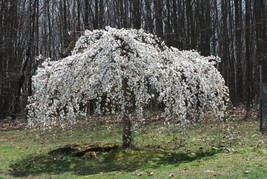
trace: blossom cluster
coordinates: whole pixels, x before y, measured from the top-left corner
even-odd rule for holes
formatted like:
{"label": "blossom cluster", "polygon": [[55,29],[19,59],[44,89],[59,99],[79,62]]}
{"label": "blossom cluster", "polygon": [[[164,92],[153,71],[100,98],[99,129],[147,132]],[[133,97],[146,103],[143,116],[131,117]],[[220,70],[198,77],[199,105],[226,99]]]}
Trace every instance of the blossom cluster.
{"label": "blossom cluster", "polygon": [[215,66],[220,60],[219,58],[214,56],[204,57],[195,51],[181,51],[173,47],[168,47],[157,37],[142,30],[128,29],[118,29],[107,27],[102,30],[85,31],[76,43],[71,56],[65,58],[58,61],[53,61],[47,58],[38,68],[36,74],[32,77],[33,95],[29,97],[27,106],[28,112],[28,120],[30,127],[40,123],[44,125],[49,125],[54,121],[67,119],[74,122],[75,120],[88,115],[88,108],[93,105],[94,114],[104,114],[102,113],[134,115],[142,118],[144,110],[149,103],[153,100],[164,104],[164,115],[171,115],[180,120],[192,119],[196,116],[203,115],[206,111],[210,111],[220,118],[224,115],[228,99],[228,91],[223,78]]}

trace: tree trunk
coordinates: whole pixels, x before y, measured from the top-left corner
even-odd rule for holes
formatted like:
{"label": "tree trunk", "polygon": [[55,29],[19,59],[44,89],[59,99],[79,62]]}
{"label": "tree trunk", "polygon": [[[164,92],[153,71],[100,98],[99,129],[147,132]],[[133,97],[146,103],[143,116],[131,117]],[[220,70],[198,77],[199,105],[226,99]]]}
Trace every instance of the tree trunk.
{"label": "tree trunk", "polygon": [[242,56],[243,50],[243,41],[242,36],[243,30],[242,13],[242,1],[240,0],[236,0],[234,1],[235,7],[235,21],[236,25],[235,29],[236,43],[236,55],[237,61],[236,78],[236,85],[238,88],[239,86],[238,91],[236,87],[234,94],[233,103],[236,107],[239,104],[237,103],[241,101],[244,99],[243,94],[243,71],[243,64],[244,62],[242,60],[243,54]]}
{"label": "tree trunk", "polygon": [[[256,23],[257,45],[257,58],[256,56],[257,61],[257,65],[262,65],[262,79],[265,84],[267,81],[267,53],[266,49],[267,43],[267,25],[266,27],[267,21],[267,3],[264,2],[264,0],[258,0],[254,2],[255,17]],[[259,81],[260,82],[261,84],[261,81]]]}
{"label": "tree trunk", "polygon": [[129,148],[131,145],[132,140],[131,133],[131,121],[128,115],[129,114],[124,114],[123,117],[123,135],[122,137],[123,141],[122,148]]}
{"label": "tree trunk", "polygon": [[246,13],[245,17],[246,25],[246,32],[245,36],[246,44],[246,81],[246,114],[244,118],[245,119],[249,118],[250,117],[251,103],[251,74],[252,70],[251,55],[251,25],[250,27],[251,21],[251,1],[249,0],[247,1],[246,2]]}
{"label": "tree trunk", "polygon": [[160,37],[162,38],[163,36],[163,20],[162,22],[163,18],[163,5],[161,0],[155,0],[154,3],[155,20],[156,30],[156,34]]}
{"label": "tree trunk", "polygon": [[125,102],[125,110],[123,114],[123,120],[122,118],[123,126],[123,135],[122,137],[123,141],[122,148],[129,148],[131,145],[132,140],[131,135],[131,121],[129,116],[130,112],[130,96],[127,95],[129,94],[128,87],[128,83],[127,85],[128,79],[126,78],[124,78],[122,83],[123,87]]}
{"label": "tree trunk", "polygon": [[94,29],[98,29],[98,26],[99,22],[98,24],[99,20],[99,13],[98,4],[98,0],[95,0],[95,11],[94,24]]}
{"label": "tree trunk", "polygon": [[99,29],[104,28],[104,15],[105,9],[103,0],[100,0],[99,3],[99,26],[97,27],[101,28]]}
{"label": "tree trunk", "polygon": [[85,4],[84,7],[85,5],[84,10],[84,27],[85,29],[89,29],[89,8],[90,10],[89,5],[89,1],[87,0],[85,0]]}
{"label": "tree trunk", "polygon": [[133,27],[136,29],[140,29],[141,27],[141,7],[140,3],[141,4],[140,0],[134,0],[132,3],[132,9],[133,23]]}
{"label": "tree trunk", "polygon": [[261,73],[262,77],[262,81],[259,82],[267,83],[267,60],[263,61],[262,61],[261,67],[262,65],[262,75]]}
{"label": "tree trunk", "polygon": [[149,0],[145,0],[145,6],[146,12],[145,19],[146,17],[145,26],[145,30],[146,30],[151,33],[153,33],[153,25],[152,12],[151,3],[153,3]]}

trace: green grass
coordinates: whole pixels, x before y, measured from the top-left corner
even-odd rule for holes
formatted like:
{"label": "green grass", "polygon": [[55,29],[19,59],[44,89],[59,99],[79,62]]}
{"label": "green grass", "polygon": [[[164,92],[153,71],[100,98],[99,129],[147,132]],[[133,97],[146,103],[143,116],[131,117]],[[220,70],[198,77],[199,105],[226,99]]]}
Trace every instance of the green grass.
{"label": "green grass", "polygon": [[59,155],[49,155],[48,152],[59,147],[77,142],[109,142],[120,144],[121,140],[121,127],[118,125],[110,128],[104,125],[99,127],[82,125],[63,130],[59,129],[47,130],[30,130],[0,131],[0,178],[98,178],[167,178],[171,177],[176,178],[266,178],[267,174],[267,155],[266,136],[261,135],[258,130],[258,123],[253,121],[242,122],[240,121],[232,121],[225,123],[215,122],[211,122],[188,127],[186,131],[181,131],[178,125],[169,126],[164,126],[162,122],[155,122],[146,124],[138,128],[137,132],[133,133],[134,137],[134,147],[126,150],[119,149],[111,152],[97,153],[95,157],[90,156],[78,157]]}

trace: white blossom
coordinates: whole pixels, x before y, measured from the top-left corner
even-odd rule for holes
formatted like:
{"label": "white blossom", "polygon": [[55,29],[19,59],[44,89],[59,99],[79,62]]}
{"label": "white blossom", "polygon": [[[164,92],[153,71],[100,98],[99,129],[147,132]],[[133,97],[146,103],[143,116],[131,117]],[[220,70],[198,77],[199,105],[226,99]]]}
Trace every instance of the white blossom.
{"label": "white blossom", "polygon": [[173,47],[169,48],[154,35],[146,33],[142,30],[127,29],[117,29],[108,27],[104,30],[85,31],[83,36],[80,37],[76,44],[71,56],[65,58],[58,61],[51,61],[51,59],[46,59],[38,69],[36,75],[32,76],[33,95],[29,97],[27,106],[28,112],[28,119],[30,127],[42,123],[48,126],[52,121],[65,119],[73,121],[87,115],[85,110],[89,103],[93,101],[96,104],[95,113],[101,114],[110,109],[110,114],[119,113],[128,113],[127,109],[132,109],[131,113],[133,113],[142,118],[144,108],[152,99],[165,104],[165,115],[173,115],[182,120],[186,120],[187,116],[201,115],[207,110],[211,111],[219,117],[223,117],[224,112],[228,98],[228,89],[225,85],[224,79],[214,66],[221,60],[215,56],[204,57],[195,51],[181,51]]}

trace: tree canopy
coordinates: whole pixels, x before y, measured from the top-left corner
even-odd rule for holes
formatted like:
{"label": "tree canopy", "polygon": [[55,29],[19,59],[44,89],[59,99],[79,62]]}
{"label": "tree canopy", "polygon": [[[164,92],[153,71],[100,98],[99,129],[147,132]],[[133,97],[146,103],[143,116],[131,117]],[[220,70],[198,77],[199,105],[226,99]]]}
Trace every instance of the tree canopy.
{"label": "tree canopy", "polygon": [[88,115],[88,105],[90,102],[94,103],[94,114],[103,114],[103,113],[123,115],[124,114],[142,117],[146,106],[152,101],[156,101],[163,104],[163,114],[175,116],[177,119],[185,121],[190,115],[193,121],[195,115],[202,115],[206,111],[210,111],[219,118],[223,117],[228,99],[228,89],[225,85],[224,80],[215,66],[220,60],[218,57],[212,56],[205,57],[194,51],[181,51],[173,47],[168,47],[155,35],[149,34],[142,30],[128,29],[118,29],[107,27],[103,30],[96,30],[90,31],[86,30],[76,43],[72,55],[57,61],[50,59],[45,59],[43,63],[38,67],[36,74],[32,77],[33,87],[33,95],[28,98],[28,116],[29,125],[33,126],[38,124],[49,125],[56,120],[66,119],[74,122],[76,120],[84,116]]}

